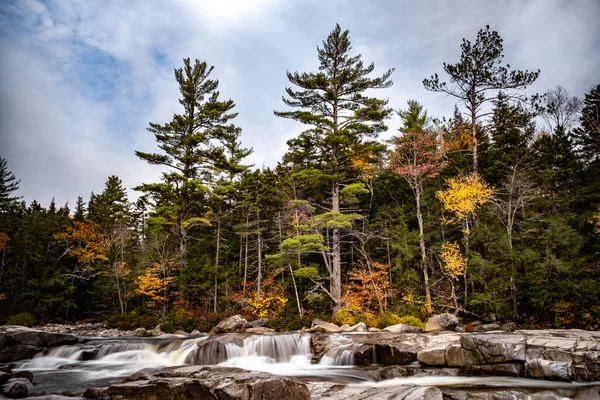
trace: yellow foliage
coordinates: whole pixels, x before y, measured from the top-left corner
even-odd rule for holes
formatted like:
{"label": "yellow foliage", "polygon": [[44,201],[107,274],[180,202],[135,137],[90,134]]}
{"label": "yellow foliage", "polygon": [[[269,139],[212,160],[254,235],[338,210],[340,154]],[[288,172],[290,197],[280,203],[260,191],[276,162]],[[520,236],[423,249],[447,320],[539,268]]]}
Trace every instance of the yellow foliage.
{"label": "yellow foliage", "polygon": [[253,315],[257,318],[265,318],[269,317],[273,315],[287,303],[288,299],[284,297],[277,295],[271,296],[262,296],[260,299],[256,298],[249,298],[247,303],[249,308]]}
{"label": "yellow foliage", "polygon": [[600,206],[598,206],[598,208],[597,212],[593,214],[592,218],[590,221],[594,227],[594,231],[598,234],[600,235]]}
{"label": "yellow foliage", "polygon": [[173,281],[173,277],[161,277],[161,270],[160,265],[156,264],[146,269],[145,273],[137,278],[135,283],[137,284],[136,293],[146,296],[149,300],[149,305],[153,306],[157,303],[164,303],[168,301],[166,290],[169,284]]}
{"label": "yellow foliage", "polygon": [[356,324],[356,318],[352,312],[351,310],[345,308],[341,308],[337,313],[335,317],[336,322],[341,325],[348,324],[346,325],[351,325],[351,326]]}
{"label": "yellow foliage", "polygon": [[442,203],[444,213],[443,222],[447,224],[456,223],[466,220],[475,214],[475,210],[481,205],[488,201],[493,196],[493,189],[477,175],[473,174],[465,177],[454,178],[450,178],[446,181],[449,188],[436,192],[437,197]]}
{"label": "yellow foliage", "polygon": [[101,233],[98,225],[91,222],[73,221],[72,225],[68,226],[65,231],[54,235],[55,239],[66,244],[65,254],[69,254],[77,259],[77,267],[72,274],[75,277],[82,279],[88,279],[97,274],[96,266],[107,260],[106,252],[109,246],[109,242],[105,236]]}
{"label": "yellow foliage", "polygon": [[444,269],[452,278],[456,279],[464,273],[465,267],[466,265],[458,244],[456,243],[451,243],[447,242],[447,243],[442,244],[442,251],[440,255],[443,262]]}
{"label": "yellow foliage", "polygon": [[247,286],[247,298],[244,297],[242,292],[235,292],[231,297],[234,301],[241,304],[256,318],[264,318],[271,317],[276,314],[284,307],[288,300],[284,290],[275,278],[280,272],[280,270],[271,271],[262,281],[261,286],[260,297],[258,291],[258,281],[249,282]]}

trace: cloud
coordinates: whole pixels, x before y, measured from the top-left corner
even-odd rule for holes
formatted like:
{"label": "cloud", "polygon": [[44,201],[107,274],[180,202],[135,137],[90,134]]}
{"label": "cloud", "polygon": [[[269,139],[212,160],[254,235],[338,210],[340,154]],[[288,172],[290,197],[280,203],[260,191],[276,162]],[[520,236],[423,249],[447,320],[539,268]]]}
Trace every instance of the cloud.
{"label": "cloud", "polygon": [[[182,57],[197,58],[215,66],[214,77],[220,80],[221,97],[234,99],[240,114],[235,123],[243,128],[243,143],[256,149],[249,161],[258,166],[274,166],[286,150],[285,142],[303,129],[297,122],[276,118],[271,111],[285,109],[280,97],[288,83],[284,71],[314,71],[317,67],[316,48],[337,23],[350,31],[354,48],[368,62],[375,62],[377,74],[395,66],[394,87],[379,92],[379,96],[389,98],[391,107],[404,108],[407,99],[418,99],[435,117],[451,114],[455,100],[423,89],[421,79],[442,70],[442,63],[458,61],[461,38],[474,39],[477,31],[488,23],[504,37],[506,60],[517,69],[542,69],[542,76],[530,90],[541,92],[560,84],[580,96],[600,80],[600,29],[597,25],[600,5],[596,0],[516,0],[504,2],[463,0],[452,2],[433,0],[425,2],[417,0],[365,2],[303,0],[295,3],[281,0],[204,0],[148,1],[24,0],[8,2],[0,11],[0,79],[0,155],[8,159],[10,168],[21,180],[20,193],[29,201],[37,199],[46,205],[55,196],[59,204],[100,191],[108,175],[119,175],[128,188],[158,179],[161,170],[134,157],[134,150],[154,151],[154,136],[145,130],[149,121],[165,123],[179,110],[177,87],[173,78],[173,68],[180,66]],[[397,129],[398,120],[392,119],[387,137]]]}

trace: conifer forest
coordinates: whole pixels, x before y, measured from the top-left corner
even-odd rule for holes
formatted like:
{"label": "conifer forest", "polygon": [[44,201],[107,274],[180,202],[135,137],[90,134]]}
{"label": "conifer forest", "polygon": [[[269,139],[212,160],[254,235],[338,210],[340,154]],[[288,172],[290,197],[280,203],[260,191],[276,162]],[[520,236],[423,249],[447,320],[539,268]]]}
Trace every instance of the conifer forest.
{"label": "conifer forest", "polygon": [[[0,323],[30,325],[53,322],[102,321],[120,329],[152,328],[161,322],[164,330],[207,331],[221,319],[238,313],[248,319],[269,318],[270,327],[282,330],[300,329],[316,317],[346,325],[361,322],[373,327],[425,320],[434,313],[449,312],[486,321],[515,322],[524,327],[599,329],[600,318],[600,82],[585,93],[570,93],[557,82],[554,89],[535,95],[525,91],[545,69],[522,70],[504,55],[503,38],[488,25],[461,41],[459,57],[423,74],[422,86],[433,95],[451,97],[456,105],[453,115],[430,115],[427,103],[412,98],[402,109],[391,109],[387,91],[398,73],[391,65],[375,65],[352,47],[350,31],[338,25],[317,46],[318,69],[287,71],[288,87],[281,87],[282,100],[273,117],[291,120],[304,131],[287,142],[287,150],[274,168],[254,166],[246,159],[254,150],[243,145],[244,126],[236,125],[236,102],[219,90],[219,84],[209,60],[186,58],[174,69],[173,84],[179,88],[179,98],[168,99],[180,110],[170,119],[149,121],[147,132],[156,142],[155,152],[137,151],[130,158],[154,166],[161,178],[127,189],[118,175],[107,176],[104,188],[64,204],[25,202],[18,191],[23,178],[12,172],[10,157],[0,159]],[[401,125],[390,141],[379,138],[393,119]]]}

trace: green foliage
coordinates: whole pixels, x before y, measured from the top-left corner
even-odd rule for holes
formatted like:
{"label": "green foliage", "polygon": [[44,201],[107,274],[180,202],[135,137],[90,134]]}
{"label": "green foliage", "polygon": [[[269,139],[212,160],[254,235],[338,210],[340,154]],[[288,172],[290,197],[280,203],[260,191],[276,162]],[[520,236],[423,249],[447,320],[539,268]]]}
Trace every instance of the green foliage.
{"label": "green foliage", "polygon": [[342,308],[336,313],[335,320],[337,324],[342,325],[346,324],[351,326],[356,324],[356,318],[354,314],[349,310],[345,308]]}
{"label": "green foliage", "polygon": [[360,202],[359,197],[361,195],[368,194],[369,190],[365,186],[363,183],[353,183],[343,187],[340,192],[341,199],[342,203],[351,205],[355,205]]}
{"label": "green foliage", "polygon": [[287,302],[285,306],[281,308],[279,312],[269,319],[269,327],[279,332],[301,330],[302,328],[310,326],[310,320],[306,315],[302,316],[299,315],[294,308],[293,302]]}
{"label": "green foliage", "polygon": [[36,320],[35,319],[30,313],[26,312],[22,312],[15,315],[10,316],[7,320],[6,323],[8,325],[17,325],[21,326],[30,327],[34,326],[36,324]]}
{"label": "green foliage", "polygon": [[313,279],[320,279],[320,276],[317,268],[315,267],[305,267],[297,269],[294,272],[294,276],[298,278]]}
{"label": "green foliage", "polygon": [[180,307],[174,309],[170,311],[166,318],[163,322],[163,331],[170,333],[174,332],[178,330],[182,330],[189,333],[198,327],[198,321],[192,312],[184,308]]}
{"label": "green foliage", "polygon": [[106,323],[108,327],[123,330],[133,330],[142,327],[146,329],[153,329],[161,322],[159,316],[152,314],[138,314],[136,311],[131,313],[123,314],[114,314],[107,319]]}

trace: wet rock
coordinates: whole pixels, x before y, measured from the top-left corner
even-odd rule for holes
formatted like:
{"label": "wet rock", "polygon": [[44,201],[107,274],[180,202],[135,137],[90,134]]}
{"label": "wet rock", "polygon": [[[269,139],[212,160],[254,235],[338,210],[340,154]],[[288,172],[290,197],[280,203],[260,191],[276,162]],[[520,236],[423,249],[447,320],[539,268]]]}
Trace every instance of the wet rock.
{"label": "wet rock", "polygon": [[31,393],[32,393],[34,388],[31,382],[24,378],[11,378],[3,387],[3,391],[5,396],[9,398],[22,398],[27,397]]}
{"label": "wet rock", "polygon": [[477,365],[477,361],[473,353],[469,351],[464,349],[459,345],[451,345],[446,348],[444,356],[446,360],[446,364],[451,367],[457,367],[468,368]]}
{"label": "wet rock", "polygon": [[412,346],[389,344],[376,344],[375,349],[376,359],[378,363],[385,365],[407,365],[417,360],[418,349]]}
{"label": "wet rock", "polygon": [[424,330],[425,332],[446,331],[451,331],[455,329],[459,322],[457,317],[455,315],[448,313],[442,313],[444,314],[435,315],[429,318]]}
{"label": "wet rock", "polygon": [[460,337],[460,344],[462,348],[471,352],[479,365],[513,362],[517,361],[524,362],[526,358],[526,344],[525,339],[522,335],[499,334],[498,335],[491,334],[487,335],[465,335]]}
{"label": "wet rock", "polygon": [[250,327],[245,330],[246,333],[261,334],[270,333],[275,332],[275,330],[271,328],[265,327]]}
{"label": "wet rock", "polygon": [[34,346],[25,344],[19,344],[6,347],[0,347],[0,362],[9,362],[32,358],[37,354],[43,352],[44,348],[38,346]]}
{"label": "wet rock", "polygon": [[267,318],[262,318],[250,322],[251,327],[255,328],[260,327],[267,327],[269,323],[269,319]]}
{"label": "wet rock", "polygon": [[528,377],[537,379],[560,380],[569,381],[573,379],[574,374],[573,363],[569,361],[551,361],[543,359],[533,359],[525,362],[525,372]]}
{"label": "wet rock", "polygon": [[2,385],[6,383],[11,377],[11,375],[9,373],[5,372],[0,372],[0,385]]}
{"label": "wet rock", "polygon": [[30,382],[33,382],[33,373],[29,371],[25,370],[18,370],[20,371],[13,372],[12,377],[15,378],[22,378],[26,379]]}
{"label": "wet rock", "polygon": [[191,399],[264,400],[310,400],[311,396],[306,385],[298,381],[261,372],[251,372],[236,368],[187,366],[181,367],[167,368],[156,373],[148,380],[138,380],[110,386],[106,393],[113,399],[131,400],[154,399],[178,399],[185,398]]}
{"label": "wet rock", "polygon": [[189,363],[197,365],[213,365],[223,362],[227,360],[232,349],[236,347],[242,349],[244,336],[237,334],[228,334],[226,335],[215,335],[205,340],[198,342],[197,347],[186,359],[186,363]]}
{"label": "wet rock", "polygon": [[403,324],[395,324],[397,325],[392,325],[387,327],[382,330],[384,331],[394,333],[418,333],[422,331],[419,327]]}
{"label": "wet rock", "polygon": [[417,353],[417,359],[421,364],[433,366],[441,366],[446,364],[446,360],[445,355],[446,347],[441,347],[437,348],[429,348],[422,350]]}
{"label": "wet rock", "polygon": [[176,335],[188,335],[188,333],[182,330],[178,330],[173,333]]}
{"label": "wet rock", "polygon": [[234,315],[223,320],[218,323],[211,331],[211,333],[236,333],[245,332],[246,328],[251,327],[250,323],[240,315]]}
{"label": "wet rock", "polygon": [[196,329],[195,329],[189,334],[192,335],[199,335],[203,332],[201,332]]}
{"label": "wet rock", "polygon": [[470,373],[481,373],[485,375],[501,376],[505,376],[518,377],[523,376],[524,372],[524,367],[523,363],[503,363],[499,364],[495,364],[476,366],[469,368]]}
{"label": "wet rock", "polygon": [[0,367],[0,372],[5,372],[9,374],[12,374],[12,370],[10,366],[10,365],[5,364],[1,364]]}
{"label": "wet rock", "polygon": [[338,384],[324,383],[316,383],[311,385],[312,398],[316,400],[358,400],[367,399],[406,400],[443,400],[443,395],[440,389],[432,387],[409,385],[389,387],[348,386]]}
{"label": "wet rock", "polygon": [[84,392],[83,397],[87,399],[109,399],[108,394],[108,388],[89,388]]}

